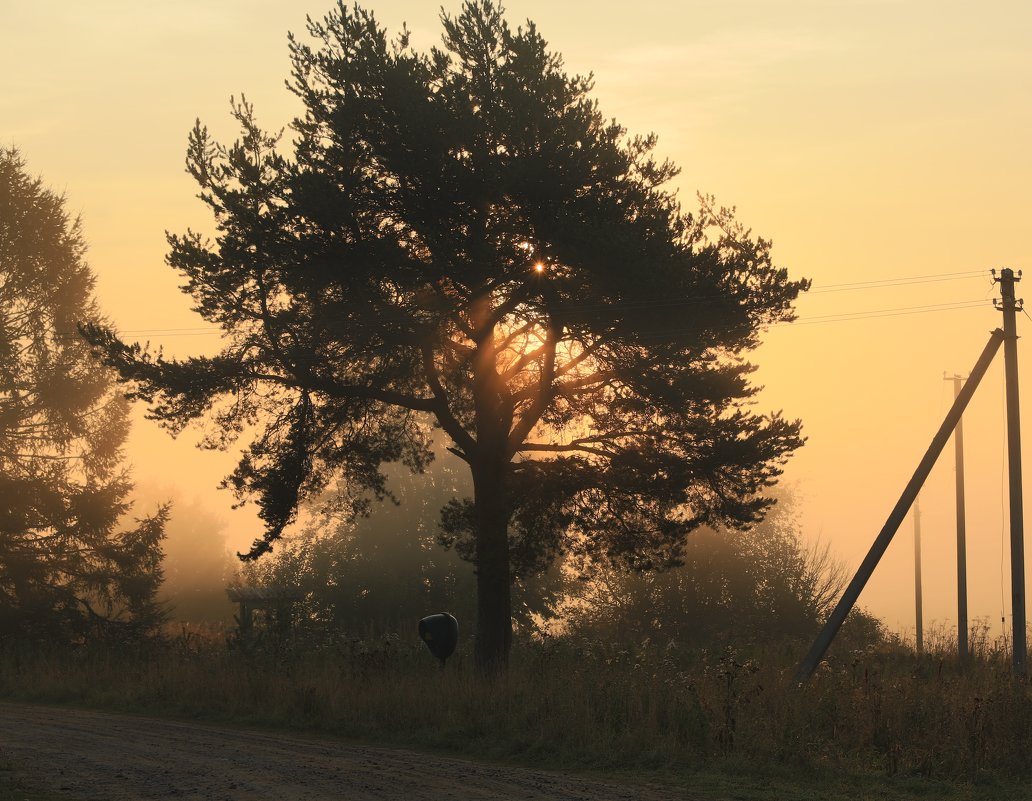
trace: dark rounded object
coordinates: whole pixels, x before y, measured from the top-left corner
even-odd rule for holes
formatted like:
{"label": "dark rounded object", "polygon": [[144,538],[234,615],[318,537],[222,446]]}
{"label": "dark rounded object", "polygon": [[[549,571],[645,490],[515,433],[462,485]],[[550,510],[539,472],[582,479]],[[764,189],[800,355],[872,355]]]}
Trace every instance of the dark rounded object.
{"label": "dark rounded object", "polygon": [[428,616],[419,621],[418,628],[420,638],[427,646],[433,655],[440,660],[443,667],[446,660],[455,650],[458,640],[458,623],[455,617],[447,613],[441,613]]}

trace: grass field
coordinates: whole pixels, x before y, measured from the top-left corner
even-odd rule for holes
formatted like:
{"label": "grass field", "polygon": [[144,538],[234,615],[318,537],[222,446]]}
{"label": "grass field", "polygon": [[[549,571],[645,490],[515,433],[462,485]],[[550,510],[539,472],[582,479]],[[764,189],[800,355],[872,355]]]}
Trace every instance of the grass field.
{"label": "grass field", "polygon": [[943,640],[921,657],[900,644],[834,655],[805,687],[792,686],[790,679],[802,644],[782,643],[742,650],[701,651],[653,641],[623,645],[560,639],[519,643],[507,677],[488,683],[473,675],[470,654],[460,651],[442,671],[419,643],[400,643],[397,638],[344,641],[320,650],[241,649],[187,632],[160,642],[63,650],[9,650],[0,657],[0,697],[313,731],[369,742],[403,745],[529,765],[689,786],[694,794],[716,798],[765,799],[1030,798],[1025,784],[1032,773],[1032,693],[1027,682],[1013,680],[1003,651],[983,640],[968,668],[962,671]]}

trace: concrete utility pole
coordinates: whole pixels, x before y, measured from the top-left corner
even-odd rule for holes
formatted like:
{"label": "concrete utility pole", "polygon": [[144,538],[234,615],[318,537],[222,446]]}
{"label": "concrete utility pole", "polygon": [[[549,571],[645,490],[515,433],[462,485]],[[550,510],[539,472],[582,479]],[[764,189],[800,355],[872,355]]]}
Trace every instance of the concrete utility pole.
{"label": "concrete utility pole", "polygon": [[[955,447],[956,500],[957,573],[958,623],[958,655],[962,664],[966,662],[968,655],[968,635],[969,631],[967,597],[966,532],[966,521],[964,471],[963,421],[961,416],[954,431]],[[955,398],[959,396],[963,383],[963,378],[959,375],[943,378],[953,382]]]}
{"label": "concrete utility pole", "polygon": [[916,650],[918,654],[923,653],[923,618],[922,593],[921,546],[920,508],[918,497],[915,501],[914,510],[914,535],[915,579],[915,610],[916,632]]}
{"label": "concrete utility pole", "polygon": [[1003,316],[1008,458],[1009,474],[1009,500],[1011,555],[1013,669],[1016,676],[1023,677],[1026,672],[1026,627],[1021,454],[1017,353],[1016,313],[1022,306],[1022,302],[1015,299],[1014,284],[1020,279],[1011,268],[1003,268],[997,279],[1001,287],[1001,297],[997,305]]}

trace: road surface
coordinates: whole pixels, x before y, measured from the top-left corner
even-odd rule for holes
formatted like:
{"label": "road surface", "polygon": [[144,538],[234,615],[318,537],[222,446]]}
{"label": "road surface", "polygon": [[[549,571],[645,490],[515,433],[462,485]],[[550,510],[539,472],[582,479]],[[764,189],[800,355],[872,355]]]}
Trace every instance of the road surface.
{"label": "road surface", "polygon": [[318,737],[26,704],[0,703],[0,760],[11,763],[36,785],[76,800],[117,801],[336,801],[662,801],[685,801],[685,794],[660,789],[596,782],[559,773],[506,767],[404,750],[355,745]]}

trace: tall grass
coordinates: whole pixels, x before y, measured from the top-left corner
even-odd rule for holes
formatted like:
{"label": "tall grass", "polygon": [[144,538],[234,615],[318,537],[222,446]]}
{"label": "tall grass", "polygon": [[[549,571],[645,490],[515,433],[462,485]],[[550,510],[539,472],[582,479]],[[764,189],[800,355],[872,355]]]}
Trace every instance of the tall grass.
{"label": "tall grass", "polygon": [[746,649],[687,650],[674,642],[603,643],[582,639],[549,639],[517,644],[508,676],[489,682],[476,678],[468,651],[460,651],[442,670],[419,643],[402,643],[396,636],[375,640],[346,640],[325,648],[287,651],[275,648],[243,650],[185,631],[159,642],[75,649],[8,649],[0,655],[0,694],[4,697],[319,730],[376,741],[428,746],[565,767],[680,770],[734,764],[786,766],[793,770],[928,776],[954,780],[1024,779],[1032,772],[1027,750],[1032,737],[1032,693],[1027,682],[1012,679],[1005,649],[985,636],[973,637],[974,655],[967,666],[959,665],[948,638],[930,638],[930,648],[920,657],[900,642],[861,651],[842,650],[821,666],[811,684],[796,688],[789,680],[805,644],[785,642]]}

